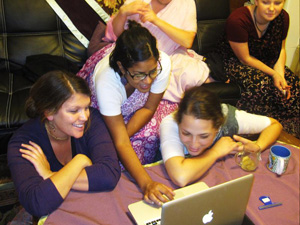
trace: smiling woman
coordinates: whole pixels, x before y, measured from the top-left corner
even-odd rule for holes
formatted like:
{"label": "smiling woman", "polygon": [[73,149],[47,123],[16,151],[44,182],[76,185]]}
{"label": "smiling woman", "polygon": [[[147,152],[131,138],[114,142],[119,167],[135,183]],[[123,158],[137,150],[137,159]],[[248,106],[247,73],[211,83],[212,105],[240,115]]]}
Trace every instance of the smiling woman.
{"label": "smiling woman", "polygon": [[112,136],[115,145],[123,168],[128,170],[131,175],[137,182],[144,194],[145,200],[149,202],[159,204],[173,198],[173,193],[169,187],[153,181],[141,165],[155,162],[159,146],[159,126],[162,119],[177,108],[177,104],[162,100],[162,97],[167,87],[169,79],[171,67],[171,61],[167,54],[158,50],[156,44],[156,39],[150,32],[135,21],[129,21],[129,25],[118,38],[115,44],[108,48],[98,51],[102,53],[91,57],[93,63],[93,57],[97,57],[101,55],[100,59],[92,73],[85,73],[91,65],[89,60],[78,75],[86,78],[89,82],[92,92],[92,106],[99,108],[102,115]]}
{"label": "smiling woman", "polygon": [[225,73],[232,83],[238,84],[241,88],[241,98],[237,104],[237,108],[250,112],[268,116],[277,119],[283,126],[285,131],[296,137],[300,137],[299,117],[300,103],[299,77],[295,74],[285,65],[286,61],[286,41],[290,24],[289,14],[283,8],[286,0],[254,0],[254,4],[239,8],[232,12],[227,20],[224,34],[217,47],[216,50],[223,59]]}
{"label": "smiling woman", "polygon": [[79,138],[83,136],[85,125],[90,115],[89,107],[90,101],[90,97],[84,94],[74,93],[69,99],[64,102],[58,111],[54,114],[50,113],[46,113],[48,121],[45,124],[46,132],[50,135],[50,139],[53,138],[53,141],[58,140],[66,140],[72,136],[76,138]]}
{"label": "smiling woman", "polygon": [[[238,110],[234,107],[226,104],[220,104],[217,96],[201,86],[189,89],[185,94],[179,105],[178,109],[175,113],[164,118],[160,127],[162,156],[168,173],[173,182],[180,186],[184,186],[198,179],[219,159],[234,151],[240,151],[244,149],[254,152],[263,151],[278,138],[282,129],[281,123],[269,117],[252,114]],[[255,142],[236,135],[238,134],[260,134],[257,141]]]}
{"label": "smiling woman", "polygon": [[105,191],[112,190],[116,185],[120,176],[120,169],[115,149],[109,134],[99,112],[89,107],[91,94],[88,86],[82,78],[60,71],[53,71],[42,76],[33,86],[26,104],[26,112],[31,119],[18,130],[11,139],[8,146],[8,163],[16,189],[19,194],[19,200],[26,210],[33,215],[39,217],[51,213],[60,205],[71,190],[86,191]]}

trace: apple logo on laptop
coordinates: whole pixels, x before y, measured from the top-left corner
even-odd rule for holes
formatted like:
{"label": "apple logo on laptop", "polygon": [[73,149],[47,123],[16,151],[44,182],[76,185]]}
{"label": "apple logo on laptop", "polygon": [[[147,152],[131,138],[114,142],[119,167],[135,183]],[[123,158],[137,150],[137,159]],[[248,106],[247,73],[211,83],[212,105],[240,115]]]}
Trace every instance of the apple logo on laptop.
{"label": "apple logo on laptop", "polygon": [[211,209],[208,213],[203,216],[202,221],[205,225],[206,224],[212,221],[213,219],[213,213]]}

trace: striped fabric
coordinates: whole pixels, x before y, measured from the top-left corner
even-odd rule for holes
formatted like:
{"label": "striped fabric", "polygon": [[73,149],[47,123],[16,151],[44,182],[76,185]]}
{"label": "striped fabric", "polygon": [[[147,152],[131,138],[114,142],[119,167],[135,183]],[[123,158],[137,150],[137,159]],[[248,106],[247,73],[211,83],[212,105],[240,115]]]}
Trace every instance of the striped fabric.
{"label": "striped fabric", "polygon": [[96,0],[46,0],[49,5],[65,24],[78,40],[87,48],[91,37],[92,37],[93,32],[97,25],[100,20],[104,25],[109,20],[110,16],[98,3]]}

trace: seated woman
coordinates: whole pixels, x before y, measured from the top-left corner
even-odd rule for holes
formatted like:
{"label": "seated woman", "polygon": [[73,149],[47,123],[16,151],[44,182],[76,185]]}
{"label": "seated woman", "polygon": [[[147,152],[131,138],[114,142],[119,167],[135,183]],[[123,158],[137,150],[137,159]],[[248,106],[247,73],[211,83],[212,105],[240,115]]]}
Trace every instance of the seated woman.
{"label": "seated woman", "polygon": [[144,164],[153,163],[159,150],[159,126],[162,118],[172,112],[177,108],[177,104],[161,100],[168,83],[170,73],[171,63],[169,57],[164,52],[159,52],[156,46],[156,40],[147,29],[134,21],[129,22],[129,28],[122,33],[117,40],[112,53],[106,56],[98,62],[93,73],[88,78],[93,93],[92,102],[93,106],[99,108],[112,137],[122,164],[129,172],[136,181],[144,194],[144,199],[149,202],[159,204],[168,200],[161,194],[165,194],[170,199],[172,199],[173,194],[171,189],[161,184],[154,182],[141,165]]}
{"label": "seated woman", "polygon": [[[234,107],[227,104],[220,104],[218,97],[208,90],[202,87],[195,87],[188,90],[185,94],[176,112],[164,118],[160,126],[161,140],[161,150],[166,169],[170,177],[174,183],[180,186],[184,186],[199,179],[216,161],[233,151],[239,151],[244,148],[249,151],[263,151],[278,138],[282,129],[281,124],[274,119],[263,116],[252,114],[238,110]],[[257,134],[260,133],[258,140],[255,142],[239,136],[235,134]],[[191,157],[186,158],[186,154],[190,154]]]}
{"label": "seated woman", "polygon": [[107,128],[98,110],[89,107],[91,94],[88,86],[82,78],[59,71],[53,71],[44,75],[32,86],[29,97],[26,103],[26,112],[31,119],[18,129],[11,139],[8,146],[8,163],[14,184],[18,193],[19,199],[24,208],[31,214],[38,217],[49,214],[59,207],[71,190],[84,191],[109,191],[114,189],[120,177],[121,172],[116,152]]}
{"label": "seated woman", "polygon": [[285,44],[289,26],[289,15],[283,8],[285,0],[255,0],[255,4],[239,8],[232,13],[227,20],[226,31],[223,39],[220,43],[217,50],[224,59],[224,68],[229,79],[241,87],[242,96],[237,105],[239,109],[247,110],[248,112],[260,114],[276,118],[281,123],[287,132],[299,138],[300,136],[300,124],[299,117],[300,109],[299,76],[296,76],[289,68],[285,66],[286,58]]}
{"label": "seated woman", "polygon": [[[165,1],[151,0],[126,0],[116,15],[107,23],[106,34],[104,40],[112,42],[116,41],[117,37],[126,29],[129,20],[134,20],[140,23],[150,31],[152,35],[156,37],[158,45],[158,49],[166,53],[170,56],[172,63],[172,75],[170,78],[170,83],[164,95],[163,99],[178,103],[182,97],[184,91],[191,87],[214,81],[210,76],[210,71],[206,63],[202,61],[203,57],[195,53],[191,48],[196,34],[197,26],[195,0],[169,0]],[[97,55],[101,55],[103,51],[99,51],[91,57],[90,61],[97,58]],[[99,33],[96,27],[95,34]],[[93,43],[96,38],[93,35]],[[101,41],[99,37],[99,42]],[[94,45],[94,43],[89,44]]]}

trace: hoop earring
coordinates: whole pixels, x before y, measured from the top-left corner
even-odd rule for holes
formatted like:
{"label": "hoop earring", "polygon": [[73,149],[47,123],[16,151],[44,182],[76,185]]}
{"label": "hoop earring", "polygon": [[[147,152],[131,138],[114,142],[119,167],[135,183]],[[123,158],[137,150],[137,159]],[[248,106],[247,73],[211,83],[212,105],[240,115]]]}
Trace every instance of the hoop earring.
{"label": "hoop earring", "polygon": [[52,132],[53,131],[55,134],[56,130],[56,129],[53,123],[49,121],[48,120],[48,125]]}

